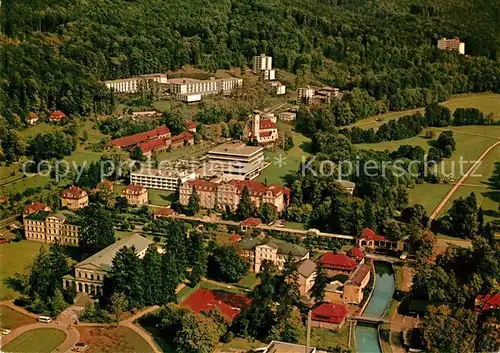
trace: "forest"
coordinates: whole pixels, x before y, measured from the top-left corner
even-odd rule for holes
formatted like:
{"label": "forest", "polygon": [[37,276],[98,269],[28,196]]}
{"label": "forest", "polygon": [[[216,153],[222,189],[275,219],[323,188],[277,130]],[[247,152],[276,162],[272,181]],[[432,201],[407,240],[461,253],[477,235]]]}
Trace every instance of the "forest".
{"label": "forest", "polygon": [[[442,100],[454,93],[500,90],[500,23],[498,19],[500,3],[486,0],[433,1],[401,0],[362,1],[358,0],[220,0],[181,0],[173,2],[162,0],[98,0],[90,2],[62,0],[3,0],[1,24],[3,34],[0,50],[0,112],[12,125],[31,111],[43,113],[57,108],[74,115],[109,113],[115,101],[99,81],[180,68],[189,64],[208,70],[248,65],[253,55],[264,53],[274,56],[274,66],[297,73],[299,83],[305,74],[311,72],[326,83],[338,86],[343,90],[358,88],[379,104],[360,111],[352,110],[348,99],[335,108],[345,111],[343,120],[355,119],[387,109],[400,110]],[[449,37],[458,36],[466,42],[466,57],[435,49],[436,40],[442,36]]]}

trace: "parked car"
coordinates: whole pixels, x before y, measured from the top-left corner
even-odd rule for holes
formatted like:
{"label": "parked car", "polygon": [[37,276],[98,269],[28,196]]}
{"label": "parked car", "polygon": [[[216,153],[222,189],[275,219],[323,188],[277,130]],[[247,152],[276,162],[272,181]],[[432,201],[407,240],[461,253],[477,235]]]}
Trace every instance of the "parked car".
{"label": "parked car", "polygon": [[3,334],[1,335],[7,335],[12,331],[9,329],[2,329],[1,333]]}

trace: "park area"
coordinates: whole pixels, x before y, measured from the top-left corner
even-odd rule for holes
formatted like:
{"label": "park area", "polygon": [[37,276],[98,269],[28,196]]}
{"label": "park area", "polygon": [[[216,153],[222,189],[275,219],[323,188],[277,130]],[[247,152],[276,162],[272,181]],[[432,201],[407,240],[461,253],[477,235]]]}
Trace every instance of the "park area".
{"label": "park area", "polygon": [[3,329],[8,329],[12,330],[25,325],[37,323],[35,319],[29,316],[14,310],[4,305],[0,305],[0,327]]}
{"label": "park area", "polygon": [[[443,128],[425,128],[419,136],[401,140],[373,143],[357,144],[356,147],[360,149],[371,149],[379,151],[393,151],[402,145],[420,146],[426,151],[435,143],[435,139],[425,138],[427,132],[433,131],[436,137],[444,130],[449,130],[453,131],[456,144],[456,149],[450,158],[444,160],[442,164],[438,169],[438,173],[443,176],[454,174],[448,184],[417,184],[410,192],[410,203],[421,203],[430,214],[451,189],[454,183],[458,181],[460,177],[481,155],[489,147],[500,140],[500,126],[455,126]],[[486,222],[499,217],[498,206],[500,199],[500,192],[489,187],[488,179],[493,173],[496,163],[500,162],[500,145],[490,151],[476,171],[468,177],[442,209],[439,215],[443,215],[455,199],[466,196],[474,192],[478,200],[478,204],[483,208]],[[500,94],[469,94],[467,95],[458,95],[443,103],[453,112],[457,108],[470,107],[480,109],[485,115],[492,114],[495,121],[500,120]],[[362,120],[352,125],[365,129],[372,128],[376,129],[385,122],[420,111],[424,109],[415,109],[409,111],[384,114]],[[462,168],[460,163],[462,159],[464,163]]]}
{"label": "park area", "polygon": [[10,342],[4,347],[2,347],[2,351],[7,352],[13,352],[26,353],[31,352],[44,353],[48,353],[52,352],[66,340],[66,334],[61,330],[50,328],[40,328],[25,332]]}

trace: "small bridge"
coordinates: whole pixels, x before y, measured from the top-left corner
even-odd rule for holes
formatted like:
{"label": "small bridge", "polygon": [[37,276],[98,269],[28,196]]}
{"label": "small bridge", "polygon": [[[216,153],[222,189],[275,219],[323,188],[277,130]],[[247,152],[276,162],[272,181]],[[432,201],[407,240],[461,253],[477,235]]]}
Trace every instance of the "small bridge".
{"label": "small bridge", "polygon": [[391,321],[387,319],[385,319],[381,317],[359,316],[354,316],[350,319],[353,320],[370,323],[376,323],[374,324],[383,323],[390,323]]}

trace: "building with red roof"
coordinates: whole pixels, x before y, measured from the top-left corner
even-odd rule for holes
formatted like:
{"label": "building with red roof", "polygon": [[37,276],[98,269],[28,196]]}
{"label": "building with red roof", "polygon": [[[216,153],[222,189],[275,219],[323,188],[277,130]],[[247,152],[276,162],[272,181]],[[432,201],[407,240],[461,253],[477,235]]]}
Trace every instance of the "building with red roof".
{"label": "building with red roof", "polygon": [[38,114],[33,112],[29,112],[25,119],[27,124],[31,125],[35,125],[38,121],[39,120],[39,116]]}
{"label": "building with red roof", "polygon": [[176,213],[173,209],[165,207],[163,208],[156,208],[154,212],[153,217],[155,219],[171,217],[172,216]]}
{"label": "building with red roof", "polygon": [[49,212],[51,211],[51,208],[45,204],[40,202],[32,202],[24,206],[23,213],[23,217],[29,216],[29,215],[44,211]]}
{"label": "building with red roof", "polygon": [[171,143],[170,145],[172,150],[175,149],[182,147],[185,145],[193,145],[194,143],[194,137],[191,133],[187,131],[183,131],[178,135],[172,137],[171,139]]}
{"label": "building with red roof", "polygon": [[148,193],[146,188],[142,186],[134,184],[129,184],[131,185],[128,185],[122,190],[121,195],[126,198],[129,204],[134,205],[144,205],[148,203]]}
{"label": "building with red roof", "polygon": [[208,312],[214,308],[218,308],[227,321],[231,322],[234,318],[240,314],[241,310],[250,304],[251,300],[244,295],[217,290],[199,289],[180,304],[181,307],[188,308],[197,313],[202,312]]}
{"label": "building with red roof", "polygon": [[171,134],[169,128],[165,126],[161,126],[154,129],[144,132],[112,140],[106,146],[113,146],[121,148],[130,148],[139,144],[144,143],[150,140],[152,140],[171,137]]}
{"label": "building with red roof", "polygon": [[350,272],[357,268],[357,262],[352,258],[344,254],[340,253],[326,252],[319,260],[325,269],[330,270],[341,271],[346,272],[344,271]]}
{"label": "building with red roof", "polygon": [[62,207],[66,207],[71,210],[76,210],[88,206],[89,200],[87,192],[81,188],[74,185],[71,185],[69,188],[65,189],[62,193],[61,199]]}
{"label": "building with red roof", "polygon": [[262,224],[262,221],[258,218],[251,218],[253,217],[243,220],[240,224],[240,226],[243,231],[246,231],[253,228],[257,227]]}
{"label": "building with red roof", "polygon": [[278,129],[275,120],[267,118],[262,118],[259,114],[255,114],[251,120],[249,136],[249,140],[256,140],[260,144],[269,144],[275,142],[278,138]]}
{"label": "building with red roof", "polygon": [[159,138],[151,140],[139,144],[134,148],[139,148],[144,156],[151,156],[153,152],[154,151],[155,151],[159,152],[167,150],[170,145],[171,141],[170,138],[166,138],[162,137],[163,138]]}
{"label": "building with red roof", "polygon": [[189,201],[189,197],[194,190],[196,190],[200,199],[200,206],[204,208],[231,211],[236,211],[241,197],[246,187],[248,191],[251,200],[258,209],[262,204],[267,203],[275,207],[278,213],[283,212],[289,204],[290,200],[290,189],[286,187],[276,185],[268,186],[254,180],[233,180],[226,182],[217,183],[200,179],[194,179],[181,184],[179,189],[180,193],[180,204],[187,205]]}
{"label": "building with red roof", "polygon": [[384,236],[378,235],[375,232],[375,231],[369,228],[364,228],[361,232],[359,236],[356,244],[362,248],[369,248],[373,250],[380,249],[389,249],[393,250],[404,251],[406,247],[405,242],[401,241],[392,241]]}
{"label": "building with red roof", "polygon": [[191,120],[186,120],[184,123],[184,125],[187,130],[195,133],[196,132],[197,124]]}
{"label": "building with red roof", "polygon": [[57,110],[53,112],[52,112],[50,116],[50,121],[53,122],[58,122],[62,120],[65,116],[65,115],[62,111],[58,110]]}
{"label": "building with red roof", "polygon": [[347,317],[349,313],[349,311],[345,305],[342,304],[324,303],[317,307],[312,310],[311,321],[311,326],[316,327],[336,330],[337,331],[341,329],[345,323]]}
{"label": "building with red roof", "polygon": [[475,310],[479,312],[486,312],[492,310],[500,310],[500,292],[495,293],[482,295],[482,294],[476,296],[475,301]]}
{"label": "building with red roof", "polygon": [[347,254],[349,257],[353,258],[358,261],[362,261],[365,257],[365,253],[363,249],[358,246],[355,246],[349,250]]}

